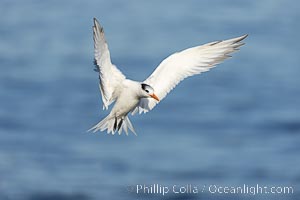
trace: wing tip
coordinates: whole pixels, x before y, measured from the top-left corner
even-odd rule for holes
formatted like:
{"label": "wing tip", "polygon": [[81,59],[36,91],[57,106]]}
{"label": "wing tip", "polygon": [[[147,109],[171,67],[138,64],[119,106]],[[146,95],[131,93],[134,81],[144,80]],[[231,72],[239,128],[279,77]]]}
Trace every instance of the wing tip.
{"label": "wing tip", "polygon": [[98,20],[94,17],[93,19],[94,25],[99,24]]}
{"label": "wing tip", "polygon": [[245,38],[248,37],[249,34],[245,34],[241,37]]}
{"label": "wing tip", "polygon": [[209,46],[213,46],[223,42],[230,41],[232,41],[232,44],[238,43],[248,37],[248,34],[244,34],[244,35],[234,38],[226,40],[219,40],[214,42],[208,43]]}
{"label": "wing tip", "polygon": [[104,29],[103,28],[100,24],[98,20],[94,17],[93,20],[94,24],[93,28],[98,28],[100,31],[100,33],[104,33]]}
{"label": "wing tip", "polygon": [[243,40],[248,37],[248,34],[245,34],[237,38],[238,40],[235,42],[239,42]]}

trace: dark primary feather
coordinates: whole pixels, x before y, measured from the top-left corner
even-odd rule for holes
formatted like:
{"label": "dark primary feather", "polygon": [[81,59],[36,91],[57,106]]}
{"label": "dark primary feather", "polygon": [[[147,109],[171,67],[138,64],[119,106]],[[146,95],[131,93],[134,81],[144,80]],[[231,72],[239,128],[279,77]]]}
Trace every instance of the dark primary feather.
{"label": "dark primary feather", "polygon": [[97,63],[96,59],[93,60],[94,67],[94,71],[99,73],[100,71],[98,66]]}

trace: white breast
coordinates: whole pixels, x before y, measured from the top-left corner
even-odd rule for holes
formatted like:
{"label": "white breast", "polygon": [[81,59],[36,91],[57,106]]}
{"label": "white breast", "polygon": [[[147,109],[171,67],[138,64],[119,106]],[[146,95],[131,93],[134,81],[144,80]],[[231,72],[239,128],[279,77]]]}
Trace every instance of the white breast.
{"label": "white breast", "polygon": [[126,79],[123,83],[123,87],[121,92],[111,112],[111,115],[116,116],[124,116],[126,115],[132,110],[136,107],[139,102],[139,98],[137,94],[141,87],[139,82],[134,81]]}

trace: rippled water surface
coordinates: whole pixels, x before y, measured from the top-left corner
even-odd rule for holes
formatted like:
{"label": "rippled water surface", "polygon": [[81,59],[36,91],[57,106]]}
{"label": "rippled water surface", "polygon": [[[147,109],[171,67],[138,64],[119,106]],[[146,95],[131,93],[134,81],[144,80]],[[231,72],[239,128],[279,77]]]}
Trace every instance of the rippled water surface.
{"label": "rippled water surface", "polygon": [[[36,0],[20,1],[1,0],[0,6],[0,200],[36,200],[149,199],[300,199],[300,111],[299,23],[299,3],[291,0],[270,0],[240,1],[236,0],[200,1],[42,1]],[[143,81],[165,57],[174,52],[211,41],[239,36],[248,33],[245,46],[229,60],[207,73],[187,79],[182,83],[152,111],[145,115],[130,117],[139,136],[111,136],[104,133],[91,134],[85,131],[109,113],[102,109],[97,74],[93,72],[93,45],[91,25],[93,17],[97,17],[105,29],[113,61],[129,78]],[[209,185],[226,186],[244,186],[293,186],[293,194],[211,194],[208,189]],[[191,185],[199,188],[198,194],[188,192],[177,194],[170,192],[166,195],[158,194],[136,194],[136,186],[140,184],[151,187],[155,184],[166,187]]]}

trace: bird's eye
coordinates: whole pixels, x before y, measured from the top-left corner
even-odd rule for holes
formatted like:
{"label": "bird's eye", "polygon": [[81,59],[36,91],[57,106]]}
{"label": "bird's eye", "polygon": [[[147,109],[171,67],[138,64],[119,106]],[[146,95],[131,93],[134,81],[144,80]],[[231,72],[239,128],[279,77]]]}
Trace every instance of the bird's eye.
{"label": "bird's eye", "polygon": [[142,83],[141,86],[144,91],[148,93],[152,93],[153,92],[153,88],[150,86],[146,84]]}

